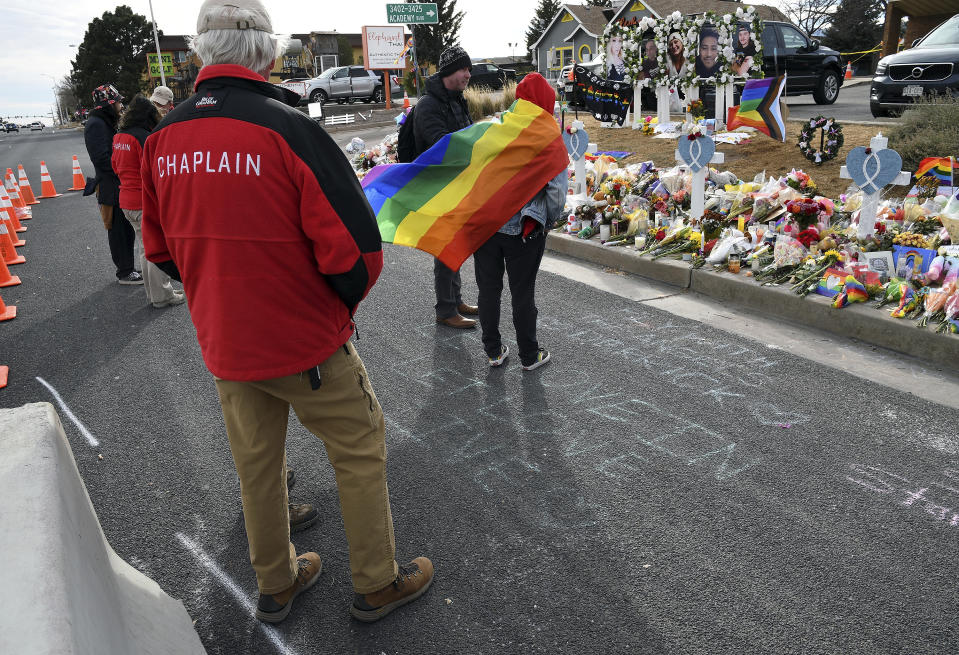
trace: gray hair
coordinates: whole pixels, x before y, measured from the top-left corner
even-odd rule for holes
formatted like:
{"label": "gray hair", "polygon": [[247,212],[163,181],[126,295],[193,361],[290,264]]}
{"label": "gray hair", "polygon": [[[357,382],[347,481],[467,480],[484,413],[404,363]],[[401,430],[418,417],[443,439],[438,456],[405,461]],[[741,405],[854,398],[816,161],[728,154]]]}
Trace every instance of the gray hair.
{"label": "gray hair", "polygon": [[272,61],[282,56],[286,49],[288,42],[287,38],[252,29],[239,30],[235,29],[222,29],[220,30],[210,30],[190,38],[190,47],[200,59],[204,66],[216,64],[233,64],[243,66],[258,73],[269,67]]}

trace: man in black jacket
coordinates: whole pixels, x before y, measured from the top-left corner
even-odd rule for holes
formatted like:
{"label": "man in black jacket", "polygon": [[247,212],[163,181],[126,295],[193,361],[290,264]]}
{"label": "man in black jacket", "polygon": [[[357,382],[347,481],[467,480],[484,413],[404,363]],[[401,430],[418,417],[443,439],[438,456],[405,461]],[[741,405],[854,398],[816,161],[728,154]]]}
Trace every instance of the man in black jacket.
{"label": "man in black jacket", "polygon": [[84,131],[86,149],[95,169],[95,178],[87,183],[84,196],[96,192],[102,221],[108,233],[108,241],[119,284],[126,285],[143,285],[143,277],[134,267],[134,254],[135,232],[119,206],[119,178],[112,169],[113,138],[117,131],[118,118],[123,108],[121,95],[113,85],[105,84],[96,88],[92,94],[95,106],[88,116]]}
{"label": "man in black jacket", "polygon": [[[417,155],[430,148],[445,135],[473,124],[463,94],[470,79],[471,61],[466,51],[456,45],[441,53],[438,72],[427,79],[426,84],[427,95],[418,101],[413,116],[413,128]],[[436,299],[436,322],[450,327],[463,329],[474,328],[477,322],[462,315],[478,315],[478,308],[463,302],[461,294],[461,279],[459,271],[453,271],[437,258],[434,262],[434,280]]]}

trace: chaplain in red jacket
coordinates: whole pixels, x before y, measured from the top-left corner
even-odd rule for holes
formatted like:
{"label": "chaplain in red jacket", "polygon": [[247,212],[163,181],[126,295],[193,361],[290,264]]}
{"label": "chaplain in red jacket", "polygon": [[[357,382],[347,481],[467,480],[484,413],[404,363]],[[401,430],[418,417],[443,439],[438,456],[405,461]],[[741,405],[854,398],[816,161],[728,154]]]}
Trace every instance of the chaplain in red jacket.
{"label": "chaplain in red jacket", "polygon": [[201,7],[192,48],[203,62],[193,96],[179,104],[147,139],[143,149],[143,235],[147,258],[183,282],[205,363],[215,377],[234,461],[239,475],[250,554],[260,593],[256,616],[271,623],[285,619],[296,596],[315,582],[322,567],[317,553],[297,555],[289,539],[285,454],[287,419],[290,405],[305,427],[322,439],[335,472],[349,549],[354,596],[350,611],[359,620],[374,621],[422,594],[432,582],[433,566],[425,556],[397,566],[386,479],[384,419],[360,357],[349,340],[354,330],[353,313],[374,284],[383,266],[380,237],[373,213],[345,156],[323,129],[294,107],[299,96],[266,82],[280,48],[267,11],[259,0],[207,0]]}

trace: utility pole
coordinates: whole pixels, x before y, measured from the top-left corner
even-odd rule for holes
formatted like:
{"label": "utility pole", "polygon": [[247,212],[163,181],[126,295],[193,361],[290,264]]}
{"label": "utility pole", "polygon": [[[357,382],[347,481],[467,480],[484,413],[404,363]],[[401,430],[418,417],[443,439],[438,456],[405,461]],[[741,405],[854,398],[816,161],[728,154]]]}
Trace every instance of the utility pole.
{"label": "utility pole", "polygon": [[164,67],[158,37],[158,33],[152,7],[152,0],[149,0],[149,5],[156,49],[161,79],[161,85],[166,86],[165,80]]}

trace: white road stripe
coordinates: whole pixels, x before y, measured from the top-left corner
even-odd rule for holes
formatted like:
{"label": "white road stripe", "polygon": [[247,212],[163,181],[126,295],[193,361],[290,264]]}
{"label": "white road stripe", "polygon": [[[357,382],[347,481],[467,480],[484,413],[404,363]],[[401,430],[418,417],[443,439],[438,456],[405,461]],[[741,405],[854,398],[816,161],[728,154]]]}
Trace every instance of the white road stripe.
{"label": "white road stripe", "polygon": [[99,442],[87,429],[72,412],[55,389],[40,376],[35,379],[48,389],[60,407],[62,411],[76,426],[80,432],[87,440],[92,448],[99,446]]}
{"label": "white road stripe", "polygon": [[203,567],[215,577],[232,594],[234,598],[254,619],[265,634],[276,647],[278,651],[284,655],[296,655],[294,651],[286,645],[277,630],[273,627],[256,619],[254,606],[252,601],[240,588],[212,559],[197,543],[182,533],[176,533],[177,538],[185,548],[189,550]]}

